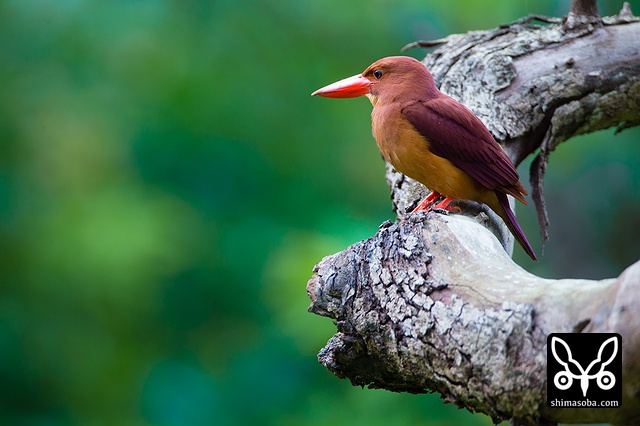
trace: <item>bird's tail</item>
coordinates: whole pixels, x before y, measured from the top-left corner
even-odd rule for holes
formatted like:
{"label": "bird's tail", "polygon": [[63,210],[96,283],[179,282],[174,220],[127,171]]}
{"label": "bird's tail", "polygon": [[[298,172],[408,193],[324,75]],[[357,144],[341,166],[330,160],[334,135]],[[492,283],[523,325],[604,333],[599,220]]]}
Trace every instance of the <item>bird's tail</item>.
{"label": "bird's tail", "polygon": [[528,241],[515,216],[510,206],[507,195],[500,191],[496,191],[498,201],[504,212],[504,215],[500,215],[503,219],[508,228],[518,242],[524,250],[534,261],[538,261],[536,254]]}

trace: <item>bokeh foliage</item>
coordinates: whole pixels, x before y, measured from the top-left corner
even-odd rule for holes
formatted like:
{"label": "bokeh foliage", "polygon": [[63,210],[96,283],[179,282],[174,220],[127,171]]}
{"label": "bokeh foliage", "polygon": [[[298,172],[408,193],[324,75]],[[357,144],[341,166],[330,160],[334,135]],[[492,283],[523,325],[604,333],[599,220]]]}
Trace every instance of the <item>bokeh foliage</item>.
{"label": "bokeh foliage", "polygon": [[[368,101],[328,101],[308,96],[316,88],[360,71],[377,58],[398,53],[401,46],[418,38],[433,39],[453,33],[494,27],[532,13],[560,16],[568,12],[569,1],[466,0],[457,2],[372,0],[301,2],[293,0],[37,1],[8,0],[0,3],[0,376],[0,424],[39,425],[209,425],[432,424],[490,424],[490,420],[443,404],[436,395],[417,396],[354,388],[319,367],[314,356],[335,329],[329,320],[307,314],[306,282],[316,261],[374,233],[381,221],[392,218],[381,159],[370,136]],[[640,256],[640,244],[628,232],[640,228],[640,133],[635,128],[614,137],[610,130],[562,145],[552,157],[547,182],[552,238],[541,263],[535,266],[517,250],[516,259],[533,272],[550,276],[613,277]],[[537,229],[532,208],[518,211],[526,231],[534,242]],[[606,2],[604,13],[614,14],[621,5]]]}

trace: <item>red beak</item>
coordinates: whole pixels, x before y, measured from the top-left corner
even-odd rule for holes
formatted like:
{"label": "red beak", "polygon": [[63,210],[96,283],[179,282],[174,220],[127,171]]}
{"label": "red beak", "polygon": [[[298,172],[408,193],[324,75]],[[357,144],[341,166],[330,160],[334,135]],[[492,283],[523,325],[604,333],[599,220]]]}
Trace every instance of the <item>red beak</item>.
{"label": "red beak", "polygon": [[350,98],[362,96],[369,93],[369,89],[372,84],[370,80],[364,77],[360,74],[344,79],[324,87],[312,93],[312,96],[318,95],[323,97],[332,98]]}

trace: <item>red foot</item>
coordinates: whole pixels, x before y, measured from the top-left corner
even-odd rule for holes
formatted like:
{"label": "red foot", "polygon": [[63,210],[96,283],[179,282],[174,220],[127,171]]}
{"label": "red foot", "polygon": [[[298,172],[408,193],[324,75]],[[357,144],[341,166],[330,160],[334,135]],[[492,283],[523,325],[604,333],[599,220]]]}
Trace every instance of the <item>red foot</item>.
{"label": "red foot", "polygon": [[444,199],[435,205],[430,208],[430,210],[433,210],[438,209],[447,211],[451,212],[455,211],[460,212],[461,208],[458,206],[450,206],[451,202],[455,201],[455,199],[450,197],[445,197]]}
{"label": "red foot", "polygon": [[430,211],[431,209],[432,204],[434,204],[441,196],[442,195],[435,191],[432,191],[429,195],[416,206],[412,212],[413,213],[421,211]]}

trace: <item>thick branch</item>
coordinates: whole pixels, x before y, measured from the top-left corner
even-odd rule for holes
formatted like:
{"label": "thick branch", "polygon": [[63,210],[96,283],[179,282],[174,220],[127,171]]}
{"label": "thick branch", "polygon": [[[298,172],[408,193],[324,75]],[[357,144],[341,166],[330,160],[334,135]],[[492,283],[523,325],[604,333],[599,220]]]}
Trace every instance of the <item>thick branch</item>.
{"label": "thick branch", "polygon": [[[511,261],[495,237],[474,219],[460,215],[445,216],[430,213],[411,215],[408,219],[383,226],[376,235],[320,262],[306,288],[312,301],[311,312],[336,319],[338,331],[319,355],[320,363],[340,377],[349,378],[353,384],[416,393],[436,390],[447,400],[467,409],[488,414],[496,421],[514,419],[519,424],[607,422],[623,424],[640,424],[640,314],[640,262],[629,268],[619,278],[600,281],[543,279],[530,274]],[[625,365],[623,375],[624,393],[621,409],[551,409],[546,406],[546,336],[552,332],[568,332],[577,330],[592,332],[616,332],[622,335]]]}

